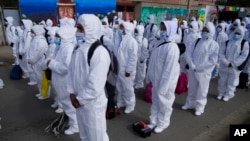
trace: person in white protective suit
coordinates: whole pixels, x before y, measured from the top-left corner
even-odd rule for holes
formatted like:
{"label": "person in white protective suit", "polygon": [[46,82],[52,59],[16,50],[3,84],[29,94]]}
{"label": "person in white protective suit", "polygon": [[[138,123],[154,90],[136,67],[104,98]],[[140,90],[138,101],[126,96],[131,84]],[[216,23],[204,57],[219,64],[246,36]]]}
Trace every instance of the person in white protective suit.
{"label": "person in white protective suit", "polygon": [[138,58],[136,70],[135,82],[134,86],[136,89],[145,87],[144,86],[144,82],[146,74],[146,64],[147,60],[149,57],[149,53],[147,47],[148,47],[148,43],[147,39],[143,37],[144,29],[145,28],[141,25],[138,25],[135,29],[135,33],[134,33],[136,41],[137,41],[138,45]]}
{"label": "person in white protective suit", "polygon": [[68,92],[69,90],[72,105],[76,108],[76,111],[80,134],[81,141],[109,141],[109,138],[107,134],[106,120],[105,116],[107,105],[107,99],[105,93],[104,87],[107,79],[107,76],[110,64],[110,56],[108,52],[104,47],[100,46],[96,48],[91,59],[89,65],[88,62],[87,55],[89,51],[91,45],[99,39],[100,35],[101,27],[101,23],[98,17],[94,15],[90,14],[82,14],[78,19],[77,27],[79,32],[85,33],[85,42],[79,47],[74,51],[69,68],[69,75]]}
{"label": "person in white protective suit", "polygon": [[200,35],[202,32],[203,26],[203,22],[200,20],[197,21],[198,25],[198,31]]}
{"label": "person in white protective suit", "polygon": [[199,29],[198,30],[198,25],[197,21],[193,21],[189,24],[189,28],[188,35],[187,33],[185,38],[184,36],[184,43],[186,46],[186,48],[190,48],[195,42],[197,39],[201,37],[198,31]]}
{"label": "person in white protective suit", "polygon": [[120,25],[123,21],[119,19],[115,21],[115,24],[113,28],[115,29],[113,35],[114,35],[113,38],[112,43],[113,41],[113,51],[116,56],[117,56],[119,47],[122,40],[122,33],[120,29],[119,31],[119,27]]}
{"label": "person in white protective suit", "polygon": [[189,67],[188,72],[188,85],[189,83],[188,94],[185,104],[182,108],[184,110],[191,109],[195,109],[195,115],[198,116],[205,112],[204,111],[207,101],[207,96],[209,88],[209,84],[211,79],[211,73],[214,68],[216,64],[218,59],[219,47],[218,43],[213,39],[215,32],[215,28],[213,24],[214,23],[209,22],[204,25],[205,26],[202,31],[202,38],[198,41],[197,45],[193,44],[187,51],[185,55]]}
{"label": "person in white protective suit", "polygon": [[117,60],[118,58],[119,66],[119,70],[118,77],[116,85],[118,93],[117,100],[117,105],[119,108],[122,107],[126,107],[125,111],[123,111],[127,114],[130,113],[135,110],[134,109],[136,102],[134,90],[133,86],[136,73],[136,68],[138,57],[138,44],[134,38],[133,39],[134,29],[134,25],[131,23],[127,22],[123,22],[120,26],[119,32],[122,32],[122,40],[118,49]]}
{"label": "person in white protective suit", "polygon": [[19,65],[19,56],[18,58],[19,54],[19,45],[22,39],[23,31],[20,26],[17,26],[15,30],[16,39],[15,42],[17,56],[18,62]]}
{"label": "person in white protective suit", "polygon": [[[225,29],[226,27],[225,22],[222,22],[221,24],[220,22],[216,28],[216,33],[214,37],[214,39],[218,44],[220,49],[222,46],[223,46],[228,39],[228,35],[226,34]],[[219,64],[219,58],[216,66],[215,71],[215,72],[214,76],[211,77],[217,77],[218,75],[219,70],[218,72]]]}
{"label": "person in white protective suit", "polygon": [[150,124],[147,126],[152,129],[154,128],[154,133],[160,133],[166,129],[170,124],[170,119],[172,112],[173,108],[172,108],[175,98],[175,90],[180,72],[180,66],[178,61],[180,53],[177,44],[175,43],[175,39],[174,35],[176,34],[177,26],[174,21],[165,21],[161,22],[160,29],[160,33],[168,36],[161,36],[161,44],[154,48],[149,61],[147,76],[146,80],[147,84],[151,81],[153,86],[152,91],[152,103],[150,111]]}
{"label": "person in white protective suit", "polygon": [[15,34],[15,27],[13,25],[14,19],[11,17],[6,17],[4,20],[5,24],[4,22],[5,29],[6,27],[5,34],[8,46],[11,48],[12,54],[14,58],[14,64],[12,65],[17,65],[19,64],[18,59],[18,55],[16,46],[18,46],[14,43],[16,43],[17,36]]}
{"label": "person in white protective suit", "polygon": [[68,69],[71,59],[72,54],[74,49],[74,45],[76,29],[66,25],[59,28],[56,32],[56,36],[54,39],[55,44],[59,45],[60,46],[57,52],[55,57],[50,59],[47,59],[46,63],[48,67],[52,72],[52,76],[51,81],[54,88],[56,92],[58,100],[62,105],[62,107],[64,111],[69,118],[69,128],[63,132],[67,135],[71,135],[79,132],[79,129],[77,123],[76,113],[76,109],[72,106],[67,88],[67,84],[69,83],[68,73]]}
{"label": "person in white protective suit", "polygon": [[180,24],[181,30],[182,28],[182,32],[181,43],[185,42],[183,41],[187,39],[183,39],[188,37],[187,36],[189,29],[187,28],[189,28],[186,20],[183,20]]}
{"label": "person in white protective suit", "polygon": [[104,32],[103,30],[105,36],[107,36],[111,41],[113,38],[113,30],[109,27],[108,18],[106,17],[101,20],[101,21],[104,28]]}
{"label": "person in white protective suit", "polygon": [[219,94],[217,98],[217,99],[225,101],[228,101],[235,96],[234,91],[235,93],[236,87],[239,83],[239,76],[241,72],[238,68],[246,59],[249,52],[249,44],[247,41],[244,43],[242,51],[241,50],[241,43],[243,39],[245,30],[241,27],[239,27],[235,29],[234,34],[227,44],[228,45],[224,44],[221,48],[220,53],[220,58],[219,77],[220,75],[218,86]]}
{"label": "person in white protective suit", "polygon": [[235,29],[241,26],[241,22],[240,19],[236,19],[230,26],[228,32],[227,31],[228,36],[228,40],[229,39],[233,38]]}
{"label": "person in white protective suit", "polygon": [[30,81],[29,83],[28,81],[28,85],[37,85],[36,78],[36,77],[32,69],[30,64],[28,64],[27,57],[27,53],[31,45],[32,36],[31,35],[31,29],[33,25],[32,21],[28,19],[22,19],[21,22],[21,28],[23,31],[22,39],[20,39],[19,46],[19,62],[20,66],[22,69],[24,73],[23,78],[25,78],[29,77]]}
{"label": "person in white protective suit", "polygon": [[42,98],[41,93],[41,86],[42,74],[45,58],[45,53],[47,52],[48,46],[47,42],[44,36],[45,32],[45,31],[42,25],[36,25],[31,28],[31,37],[32,35],[31,45],[28,51],[27,52],[27,61],[29,65],[30,63],[33,72],[35,75],[35,80],[38,85],[39,94],[35,95]]}
{"label": "person in white protective suit", "polygon": [[155,20],[155,16],[153,15],[149,15],[147,23],[145,26],[144,37],[147,38],[147,39],[149,43],[149,49],[151,49],[152,45],[153,44],[151,44],[153,40],[155,40],[156,35],[159,30],[159,29],[155,23],[154,24]]}
{"label": "person in white protective suit", "polygon": [[245,30],[244,34],[245,34],[243,39],[247,40],[248,42],[249,38],[249,32],[247,28],[246,30],[246,24],[247,26],[246,22],[242,21],[241,24],[241,25],[244,29]]}

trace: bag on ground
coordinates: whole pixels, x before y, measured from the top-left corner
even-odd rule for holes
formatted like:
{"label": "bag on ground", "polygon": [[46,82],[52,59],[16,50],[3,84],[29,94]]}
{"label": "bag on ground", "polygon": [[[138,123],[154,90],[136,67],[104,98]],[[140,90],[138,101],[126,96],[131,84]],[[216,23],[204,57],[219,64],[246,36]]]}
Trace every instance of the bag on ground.
{"label": "bag on ground", "polygon": [[152,83],[151,82],[146,85],[146,90],[144,96],[144,100],[147,102],[152,103]]}
{"label": "bag on ground", "polygon": [[152,129],[148,127],[147,126],[145,123],[146,122],[140,121],[138,122],[136,122],[132,124],[132,126],[135,132],[139,134],[141,137],[145,138],[150,136],[152,131]]}
{"label": "bag on ground", "polygon": [[10,79],[14,80],[18,80],[21,79],[22,71],[20,66],[18,65],[14,65],[12,69],[11,70],[10,75]]}

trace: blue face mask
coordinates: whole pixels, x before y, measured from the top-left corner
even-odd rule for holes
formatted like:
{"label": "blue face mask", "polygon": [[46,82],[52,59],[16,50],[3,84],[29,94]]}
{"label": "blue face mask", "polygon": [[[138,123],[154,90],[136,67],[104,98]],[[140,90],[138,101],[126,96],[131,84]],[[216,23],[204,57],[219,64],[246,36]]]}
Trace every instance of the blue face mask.
{"label": "blue face mask", "polygon": [[207,32],[202,32],[201,37],[204,39],[208,39],[209,37],[209,33]]}
{"label": "blue face mask", "polygon": [[119,27],[118,32],[118,34],[121,38],[123,34],[123,32]]}
{"label": "blue face mask", "polygon": [[167,32],[165,31],[160,31],[160,38],[163,39],[167,38]]}
{"label": "blue face mask", "polygon": [[77,41],[85,41],[85,34],[80,32],[76,32],[76,37]]}
{"label": "blue face mask", "polygon": [[234,34],[233,36],[233,40],[237,41],[241,39],[241,35],[237,34]]}
{"label": "blue face mask", "polygon": [[221,32],[222,30],[222,28],[218,27],[217,30],[217,32]]}
{"label": "blue face mask", "polygon": [[139,36],[139,33],[134,33],[134,36],[137,37]]}
{"label": "blue face mask", "polygon": [[60,45],[61,39],[59,37],[55,37],[54,39],[54,43],[57,45]]}

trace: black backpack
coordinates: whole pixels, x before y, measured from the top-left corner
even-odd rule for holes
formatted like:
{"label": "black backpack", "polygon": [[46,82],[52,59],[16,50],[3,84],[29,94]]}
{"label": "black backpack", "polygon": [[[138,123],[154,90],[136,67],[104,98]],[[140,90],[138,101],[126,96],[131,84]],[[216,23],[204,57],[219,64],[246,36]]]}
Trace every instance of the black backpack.
{"label": "black backpack", "polygon": [[[249,60],[250,56],[250,53],[248,53],[248,55],[246,59],[241,65],[237,67],[239,71],[240,69],[240,71],[243,70],[246,65],[248,60]],[[241,43],[241,50],[240,55],[241,55],[245,42],[247,42],[244,38]],[[226,43],[226,47],[227,47],[229,40],[227,40]],[[250,45],[250,44],[249,43],[249,45]]]}
{"label": "black backpack", "polygon": [[[117,58],[114,54],[114,53],[109,51],[109,49],[98,40],[91,45],[87,55],[88,58],[87,59],[88,64],[90,67],[90,61],[97,47],[104,47],[108,52],[110,56],[111,60],[111,64],[109,69],[109,73],[111,71],[117,75],[119,70],[119,64]],[[103,40],[103,35],[101,38],[102,42]]]}
{"label": "black backpack", "polygon": [[[177,43],[178,49],[179,47],[180,55],[181,55],[185,52],[186,48],[185,44],[183,43]],[[164,42],[158,45],[158,47],[165,44],[170,43],[170,41],[165,41],[167,42]]]}

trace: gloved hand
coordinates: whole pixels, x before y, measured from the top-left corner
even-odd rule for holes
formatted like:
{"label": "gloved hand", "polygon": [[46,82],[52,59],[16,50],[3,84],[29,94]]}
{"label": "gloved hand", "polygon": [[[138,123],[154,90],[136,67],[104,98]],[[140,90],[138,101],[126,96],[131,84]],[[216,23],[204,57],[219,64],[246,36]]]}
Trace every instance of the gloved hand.
{"label": "gloved hand", "polygon": [[191,66],[191,69],[195,71],[196,69],[196,67],[192,62],[190,68]]}

